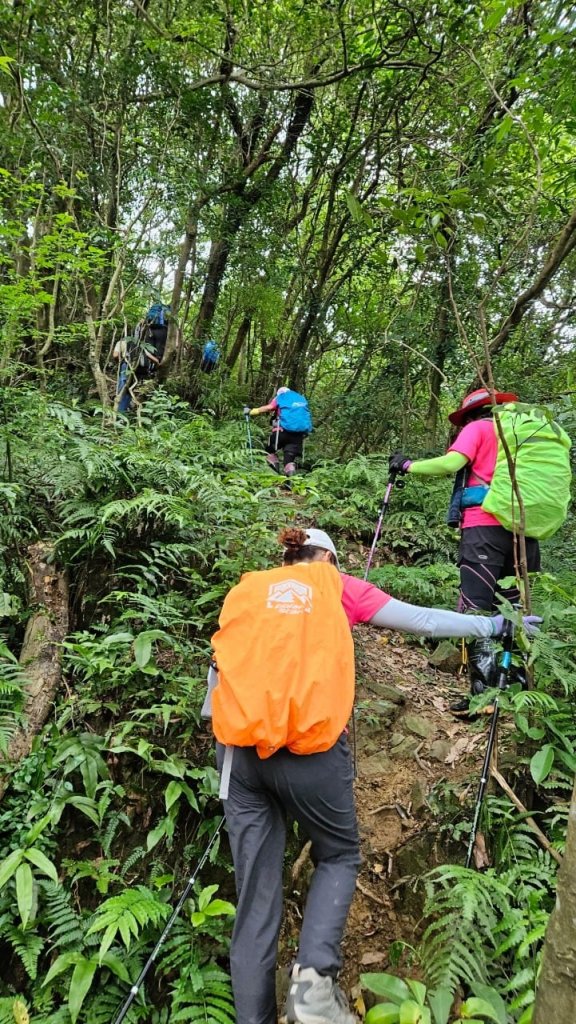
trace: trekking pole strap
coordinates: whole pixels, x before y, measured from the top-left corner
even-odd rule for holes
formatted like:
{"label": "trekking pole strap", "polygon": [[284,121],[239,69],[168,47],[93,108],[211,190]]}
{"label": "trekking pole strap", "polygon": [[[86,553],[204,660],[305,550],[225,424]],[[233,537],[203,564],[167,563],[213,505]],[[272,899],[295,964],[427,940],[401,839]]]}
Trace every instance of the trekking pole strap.
{"label": "trekking pole strap", "polygon": [[223,800],[227,800],[229,795],[229,786],[231,774],[234,749],[234,745],[226,745],[225,747],[220,780],[219,799]]}
{"label": "trekking pole strap", "polygon": [[502,638],[503,649],[498,667],[497,684],[500,690],[505,689],[512,660],[512,652],[515,628],[513,623],[509,620],[505,620]]}

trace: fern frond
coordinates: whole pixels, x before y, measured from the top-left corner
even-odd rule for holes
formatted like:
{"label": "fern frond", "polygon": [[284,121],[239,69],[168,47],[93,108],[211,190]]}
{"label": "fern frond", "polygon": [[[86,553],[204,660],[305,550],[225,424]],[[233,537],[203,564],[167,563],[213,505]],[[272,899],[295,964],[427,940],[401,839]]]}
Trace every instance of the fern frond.
{"label": "fern frond", "polygon": [[169,916],[170,907],[159,899],[156,894],[143,885],[137,885],[116,896],[110,897],[101,904],[87,933],[88,936],[104,930],[101,945],[101,953],[106,952],[119,934],[125,946],[129,948],[133,938],[137,937],[148,924],[158,925]]}
{"label": "fern frond", "polygon": [[44,947],[44,940],[37,934],[30,930],[24,930],[14,924],[12,918],[6,913],[0,919],[0,936],[6,940],[20,959],[29,978],[34,981],[37,976],[39,957]]}
{"label": "fern frond", "polygon": [[172,1011],[170,1017],[171,1022],[204,1020],[208,1024],[231,1024],[236,1019],[230,979],[226,973],[213,964],[209,964],[202,967],[194,967],[185,974],[180,976],[173,993]]}
{"label": "fern frond", "polygon": [[72,908],[70,895],[60,884],[47,880],[41,880],[39,884],[44,892],[45,900],[45,908],[42,915],[42,920],[48,927],[49,938],[53,947],[61,950],[72,949],[77,950],[84,939],[84,928],[80,915]]}
{"label": "fern frond", "polygon": [[24,705],[26,676],[15,657],[8,648],[4,638],[0,637],[0,752],[6,753],[9,741],[22,720],[22,709]]}

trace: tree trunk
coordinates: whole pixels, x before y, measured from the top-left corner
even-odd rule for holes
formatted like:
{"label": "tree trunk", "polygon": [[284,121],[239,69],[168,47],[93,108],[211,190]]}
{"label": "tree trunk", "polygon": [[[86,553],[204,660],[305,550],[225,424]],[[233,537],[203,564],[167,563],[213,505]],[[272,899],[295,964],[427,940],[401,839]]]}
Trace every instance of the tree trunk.
{"label": "tree trunk", "polygon": [[279,131],[277,124],[263,144],[260,153],[254,156],[249,166],[245,168],[242,180],[229,190],[232,196],[224,211],[220,237],[213,241],[208,260],[205,283],[199,311],[194,330],[194,338],[201,341],[209,337],[218,298],[225,274],[232,245],[248,216],[276,181],[287,164],[309,120],[313,107],[313,93],[307,88],[298,91],[294,99],[293,109],[282,146],[266,174],[249,189],[248,185],[253,175],[271,155],[272,146]]}
{"label": "tree trunk", "polygon": [[170,302],[172,314],[169,323],[166,346],[159,375],[159,380],[164,380],[168,376],[177,348],[180,332],[179,312],[181,304],[187,265],[192,251],[196,243],[198,226],[198,208],[194,207],[189,211],[184,235],[180,246],[178,260]]}
{"label": "tree trunk", "polygon": [[533,1024],[552,1024],[557,1021],[562,1023],[576,1020],[576,779],[575,781],[569,813],[566,845],[562,866],[558,872],[556,905],[549,922],[544,943],[542,965],[536,997]]}
{"label": "tree trunk", "polygon": [[[19,660],[26,677],[24,714],[26,724],[17,730],[9,742],[5,761],[14,766],[31,751],[33,739],[44,725],[49,715],[61,680],[62,662],[62,643],[67,634],[69,625],[67,581],[63,573],[55,569],[48,561],[53,552],[53,545],[45,542],[36,542],[28,547],[28,568],[30,576],[30,608],[34,610],[27,626]],[[9,785],[9,774],[4,772],[0,778],[0,800]]]}
{"label": "tree trunk", "polygon": [[231,370],[235,365],[239,357],[249,333],[252,321],[251,311],[245,313],[237,331],[236,336],[226,360],[226,366]]}
{"label": "tree trunk", "polygon": [[207,264],[206,278],[200,307],[194,330],[194,337],[200,341],[207,339],[211,329],[217,302],[226,269],[232,241],[238,232],[243,221],[241,210],[241,202],[238,198],[237,204],[227,211],[223,226],[221,238],[212,242]]}
{"label": "tree trunk", "polygon": [[450,344],[449,317],[449,290],[448,279],[446,278],[442,281],[438,312],[438,325],[436,345],[431,357],[435,365],[431,367],[429,377],[430,395],[426,419],[426,430],[430,448],[435,448],[438,425],[438,416],[440,405],[441,382],[445,379],[443,371]]}

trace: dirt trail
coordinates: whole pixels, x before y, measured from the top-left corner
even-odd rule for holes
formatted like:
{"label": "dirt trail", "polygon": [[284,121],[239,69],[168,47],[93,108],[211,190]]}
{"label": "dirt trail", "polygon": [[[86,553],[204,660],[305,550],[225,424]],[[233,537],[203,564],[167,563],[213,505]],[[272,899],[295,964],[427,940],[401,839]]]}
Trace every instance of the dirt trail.
{"label": "dirt trail", "polygon": [[[466,694],[467,682],[453,673],[437,670],[429,664],[430,649],[401,634],[384,633],[366,625],[355,630],[357,681],[356,743],[358,772],[356,798],[362,845],[363,862],[344,940],[341,985],[353,998],[359,994],[358,977],[364,971],[396,969],[390,958],[396,939],[413,946],[417,941],[423,896],[413,888],[415,879],[448,857],[458,859],[464,852],[445,835],[438,841],[438,825],[428,801],[433,787],[452,784],[457,790],[456,805],[465,798],[473,799],[482,762],[486,734],[484,726],[455,720],[448,708],[455,696]],[[294,942],[299,922],[299,911],[311,866],[305,847],[292,869],[294,899],[288,899],[290,924],[285,935],[288,947]]]}
{"label": "dirt trail", "polygon": [[416,940],[421,897],[414,894],[409,882],[446,858],[446,841],[441,851],[434,832],[435,825],[428,801],[432,789],[442,783],[456,785],[464,798],[474,784],[483,758],[485,734],[484,728],[454,719],[448,708],[455,695],[464,695],[468,686],[464,678],[436,669],[428,663],[429,650],[399,634],[384,634],[373,627],[361,627],[355,633],[358,678],[357,745],[358,774],[356,795],[363,861],[344,943],[344,986],[353,991],[361,970],[386,970],[390,965],[390,945],[397,939],[413,945]]}

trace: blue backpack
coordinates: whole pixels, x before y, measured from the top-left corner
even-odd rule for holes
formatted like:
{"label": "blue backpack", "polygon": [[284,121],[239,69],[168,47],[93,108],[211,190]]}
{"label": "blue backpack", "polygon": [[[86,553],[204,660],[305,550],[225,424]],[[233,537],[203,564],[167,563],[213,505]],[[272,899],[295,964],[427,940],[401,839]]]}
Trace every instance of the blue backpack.
{"label": "blue backpack", "polygon": [[279,413],[280,429],[292,432],[310,433],[313,428],[312,420],[307,400],[304,396],[292,390],[288,391],[276,396]]}
{"label": "blue backpack", "polygon": [[204,345],[202,353],[202,358],[212,363],[217,363],[220,358],[220,351],[216,342],[212,340],[208,340]]}
{"label": "blue backpack", "polygon": [[146,315],[146,320],[148,324],[155,326],[164,326],[166,321],[166,317],[170,312],[170,306],[159,302],[152,305],[149,309]]}

